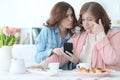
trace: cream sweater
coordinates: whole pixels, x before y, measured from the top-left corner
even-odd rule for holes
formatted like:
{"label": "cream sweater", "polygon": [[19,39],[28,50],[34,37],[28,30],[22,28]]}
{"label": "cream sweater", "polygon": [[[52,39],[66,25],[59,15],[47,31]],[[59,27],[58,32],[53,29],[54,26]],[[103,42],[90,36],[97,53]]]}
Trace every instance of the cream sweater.
{"label": "cream sweater", "polygon": [[79,57],[80,58],[80,62],[84,63],[88,63],[91,64],[91,60],[92,54],[93,49],[96,42],[105,36],[105,34],[106,33],[102,32],[97,35],[89,33],[87,36],[87,37],[84,47],[83,45],[83,49]]}

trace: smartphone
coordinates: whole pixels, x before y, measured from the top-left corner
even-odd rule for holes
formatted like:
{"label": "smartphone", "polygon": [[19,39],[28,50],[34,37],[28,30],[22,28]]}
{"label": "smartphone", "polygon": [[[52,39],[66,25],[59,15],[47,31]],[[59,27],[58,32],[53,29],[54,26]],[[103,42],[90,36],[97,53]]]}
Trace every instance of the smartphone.
{"label": "smartphone", "polygon": [[67,51],[73,54],[72,49],[73,51],[73,43],[67,42],[65,43],[64,44],[64,51],[66,54],[66,50]]}

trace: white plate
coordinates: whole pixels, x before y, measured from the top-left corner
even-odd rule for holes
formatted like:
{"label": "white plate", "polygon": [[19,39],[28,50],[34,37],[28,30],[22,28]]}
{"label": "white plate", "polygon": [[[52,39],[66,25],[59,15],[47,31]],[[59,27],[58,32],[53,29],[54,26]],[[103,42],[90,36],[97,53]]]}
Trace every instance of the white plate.
{"label": "white plate", "polygon": [[60,69],[57,71],[43,70],[35,69],[28,69],[28,72],[40,74],[51,75],[51,76],[56,75],[63,70]]}
{"label": "white plate", "polygon": [[98,73],[86,73],[76,72],[75,76],[76,75],[88,77],[106,77],[110,75],[110,72]]}
{"label": "white plate", "polygon": [[110,76],[111,72],[98,73],[89,73],[83,72],[71,71],[65,71],[61,74],[64,75],[75,76],[88,77],[105,77]]}

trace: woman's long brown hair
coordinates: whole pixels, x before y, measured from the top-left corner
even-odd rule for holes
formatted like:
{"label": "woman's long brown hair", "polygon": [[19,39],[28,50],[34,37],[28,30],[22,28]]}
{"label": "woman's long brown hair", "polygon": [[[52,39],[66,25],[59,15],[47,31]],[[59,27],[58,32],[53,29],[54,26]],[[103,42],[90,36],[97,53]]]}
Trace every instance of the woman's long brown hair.
{"label": "woman's long brown hair", "polygon": [[46,21],[47,25],[45,25],[49,27],[53,27],[53,28],[58,26],[60,24],[61,20],[63,20],[65,17],[68,9],[71,8],[72,12],[73,20],[73,28],[68,30],[70,31],[71,34],[73,32],[71,30],[75,27],[77,23],[77,18],[76,20],[75,12],[73,8],[69,3],[65,2],[59,2],[55,4],[51,11],[50,18]]}
{"label": "woman's long brown hair", "polygon": [[52,8],[50,18],[47,20],[47,24],[52,27],[54,27],[59,24],[61,20],[65,18],[66,14],[68,9],[71,8],[72,12],[73,12],[72,15],[74,19],[73,21],[75,21],[72,23],[76,24],[77,21],[74,10],[72,6],[66,2],[57,2],[59,3],[55,4],[56,5]]}
{"label": "woman's long brown hair", "polygon": [[[80,25],[82,25],[82,19],[81,21],[82,15],[86,12],[91,12],[94,17],[96,18],[96,21],[97,23],[100,18],[102,22],[102,25],[103,23],[105,33],[107,34],[107,33],[111,26],[110,27],[111,23],[111,19],[110,21],[109,17],[104,9],[99,3],[95,2],[89,2],[85,3],[82,7],[80,11],[79,19],[78,20],[78,24]],[[85,31],[83,27],[81,26],[81,32]]]}

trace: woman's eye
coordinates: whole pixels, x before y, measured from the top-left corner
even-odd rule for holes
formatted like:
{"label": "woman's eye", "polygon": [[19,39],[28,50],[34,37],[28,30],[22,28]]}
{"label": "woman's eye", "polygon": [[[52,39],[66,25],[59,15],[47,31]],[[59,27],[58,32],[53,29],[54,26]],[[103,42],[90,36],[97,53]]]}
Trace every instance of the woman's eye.
{"label": "woman's eye", "polygon": [[87,21],[92,21],[94,19],[87,19]]}
{"label": "woman's eye", "polygon": [[93,21],[93,19],[91,18],[87,18],[89,19],[81,19],[82,22],[87,21]]}
{"label": "woman's eye", "polygon": [[81,19],[81,21],[85,21],[85,19]]}
{"label": "woman's eye", "polygon": [[68,18],[68,15],[66,15],[65,18]]}

